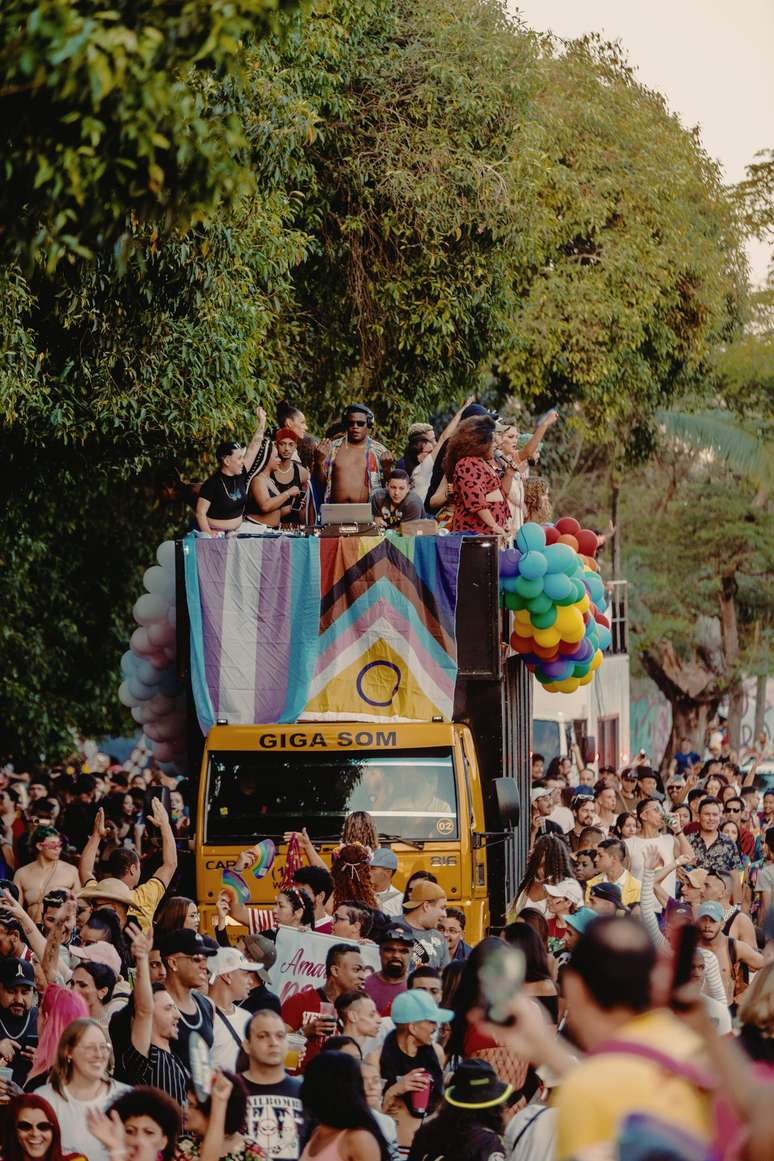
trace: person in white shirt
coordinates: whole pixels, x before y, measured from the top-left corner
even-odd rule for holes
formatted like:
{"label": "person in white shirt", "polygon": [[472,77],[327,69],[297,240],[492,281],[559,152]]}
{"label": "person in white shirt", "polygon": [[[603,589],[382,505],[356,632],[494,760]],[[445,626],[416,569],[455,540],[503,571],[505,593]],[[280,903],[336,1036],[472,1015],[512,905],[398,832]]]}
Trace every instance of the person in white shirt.
{"label": "person in white shirt", "polygon": [[375,894],[378,908],[385,914],[403,918],[403,893],[396,888],[392,886],[392,879],[398,867],[397,856],[390,848],[378,848],[371,857],[370,866],[371,881]]}
{"label": "person in white shirt", "polygon": [[63,1152],[83,1154],[90,1161],[109,1161],[107,1150],[90,1131],[87,1122],[87,1114],[90,1109],[102,1111],[121,1093],[128,1091],[128,1086],[112,1079],[110,1075],[112,1051],[105,1030],[92,1018],[81,1018],[73,1021],[66,1027],[60,1039],[55,1062],[51,1069],[49,1082],[38,1090],[38,1095],[48,1101],[56,1113],[60,1127]]}
{"label": "person in white shirt", "polygon": [[[640,826],[640,835],[624,840],[630,857],[632,875],[641,882],[644,868],[645,852],[647,848],[656,848],[665,867],[673,863],[682,854],[693,856],[693,851],[676,818],[670,833],[663,833],[665,825],[664,815],[660,802],[654,798],[647,798],[638,803],[636,810]],[[669,896],[676,896],[676,874],[673,870],[661,885]],[[655,909],[660,910],[658,902]]]}
{"label": "person in white shirt", "polygon": [[231,947],[220,947],[211,964],[209,998],[214,1004],[215,1012],[211,1058],[213,1066],[223,1071],[235,1072],[238,1054],[246,1034],[247,1025],[253,1013],[237,1005],[246,999],[255,982],[255,974],[259,972],[261,965],[248,960],[241,951]]}

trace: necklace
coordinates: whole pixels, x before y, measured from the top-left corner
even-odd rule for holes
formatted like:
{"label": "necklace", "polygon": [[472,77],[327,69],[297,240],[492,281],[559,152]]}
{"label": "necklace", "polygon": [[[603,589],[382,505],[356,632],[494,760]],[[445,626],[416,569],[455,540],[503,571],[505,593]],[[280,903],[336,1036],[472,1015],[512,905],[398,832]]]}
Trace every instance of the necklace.
{"label": "necklace", "polygon": [[2,1029],[5,1038],[16,1040],[22,1038],[29,1025],[32,1013],[28,1011],[23,1027],[19,1031],[12,1034],[9,1031],[3,1020],[0,1017],[0,1029]]}
{"label": "necklace", "polygon": [[189,1022],[186,1017],[186,1013],[179,1009],[181,1019],[191,1031],[196,1031],[202,1026],[203,1020],[202,1010],[194,998],[196,1009],[197,1020],[196,1023]]}
{"label": "necklace", "polygon": [[242,494],[241,481],[240,477],[233,477],[239,481],[236,492],[232,493],[226,485],[224,474],[221,471],[220,476],[221,482],[225,493],[228,499],[233,503],[239,503],[242,499]]}

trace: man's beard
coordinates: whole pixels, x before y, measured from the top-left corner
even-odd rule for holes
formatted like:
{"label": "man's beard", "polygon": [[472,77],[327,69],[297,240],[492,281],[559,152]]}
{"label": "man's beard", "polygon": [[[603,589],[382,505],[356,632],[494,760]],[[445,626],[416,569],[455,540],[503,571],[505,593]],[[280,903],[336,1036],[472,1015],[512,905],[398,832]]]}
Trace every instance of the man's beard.
{"label": "man's beard", "polygon": [[404,966],[402,962],[389,962],[382,967],[382,974],[387,977],[393,979],[400,979],[404,973]]}

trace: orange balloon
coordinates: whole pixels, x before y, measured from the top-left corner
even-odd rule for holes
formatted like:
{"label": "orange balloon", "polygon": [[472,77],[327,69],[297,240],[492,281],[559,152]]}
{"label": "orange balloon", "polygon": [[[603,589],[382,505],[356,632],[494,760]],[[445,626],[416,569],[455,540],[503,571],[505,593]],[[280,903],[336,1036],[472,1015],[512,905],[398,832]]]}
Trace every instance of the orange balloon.
{"label": "orange balloon", "polygon": [[520,636],[516,633],[514,633],[511,638],[511,645],[516,652],[527,654],[533,652],[533,644],[531,636],[529,638]]}
{"label": "orange balloon", "polygon": [[578,552],[578,542],[576,537],[571,534],[561,534],[558,539],[558,543],[569,545],[574,551]]}
{"label": "orange balloon", "polygon": [[535,644],[531,651],[537,656],[543,660],[554,660],[558,655],[559,648],[558,645],[549,648]]}

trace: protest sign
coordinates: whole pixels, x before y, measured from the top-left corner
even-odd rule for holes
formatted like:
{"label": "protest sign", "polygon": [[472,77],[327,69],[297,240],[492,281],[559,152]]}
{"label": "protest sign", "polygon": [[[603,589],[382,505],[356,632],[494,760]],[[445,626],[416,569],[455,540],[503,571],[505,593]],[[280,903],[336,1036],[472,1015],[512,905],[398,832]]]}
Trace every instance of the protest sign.
{"label": "protest sign", "polygon": [[[336,944],[352,942],[338,937],[284,927],[279,927],[277,935],[277,958],[269,973],[269,988],[279,996],[281,1003],[304,988],[321,988],[325,982],[325,961],[329,949]],[[380,962],[378,948],[374,943],[356,944],[370,973],[379,970]]]}

